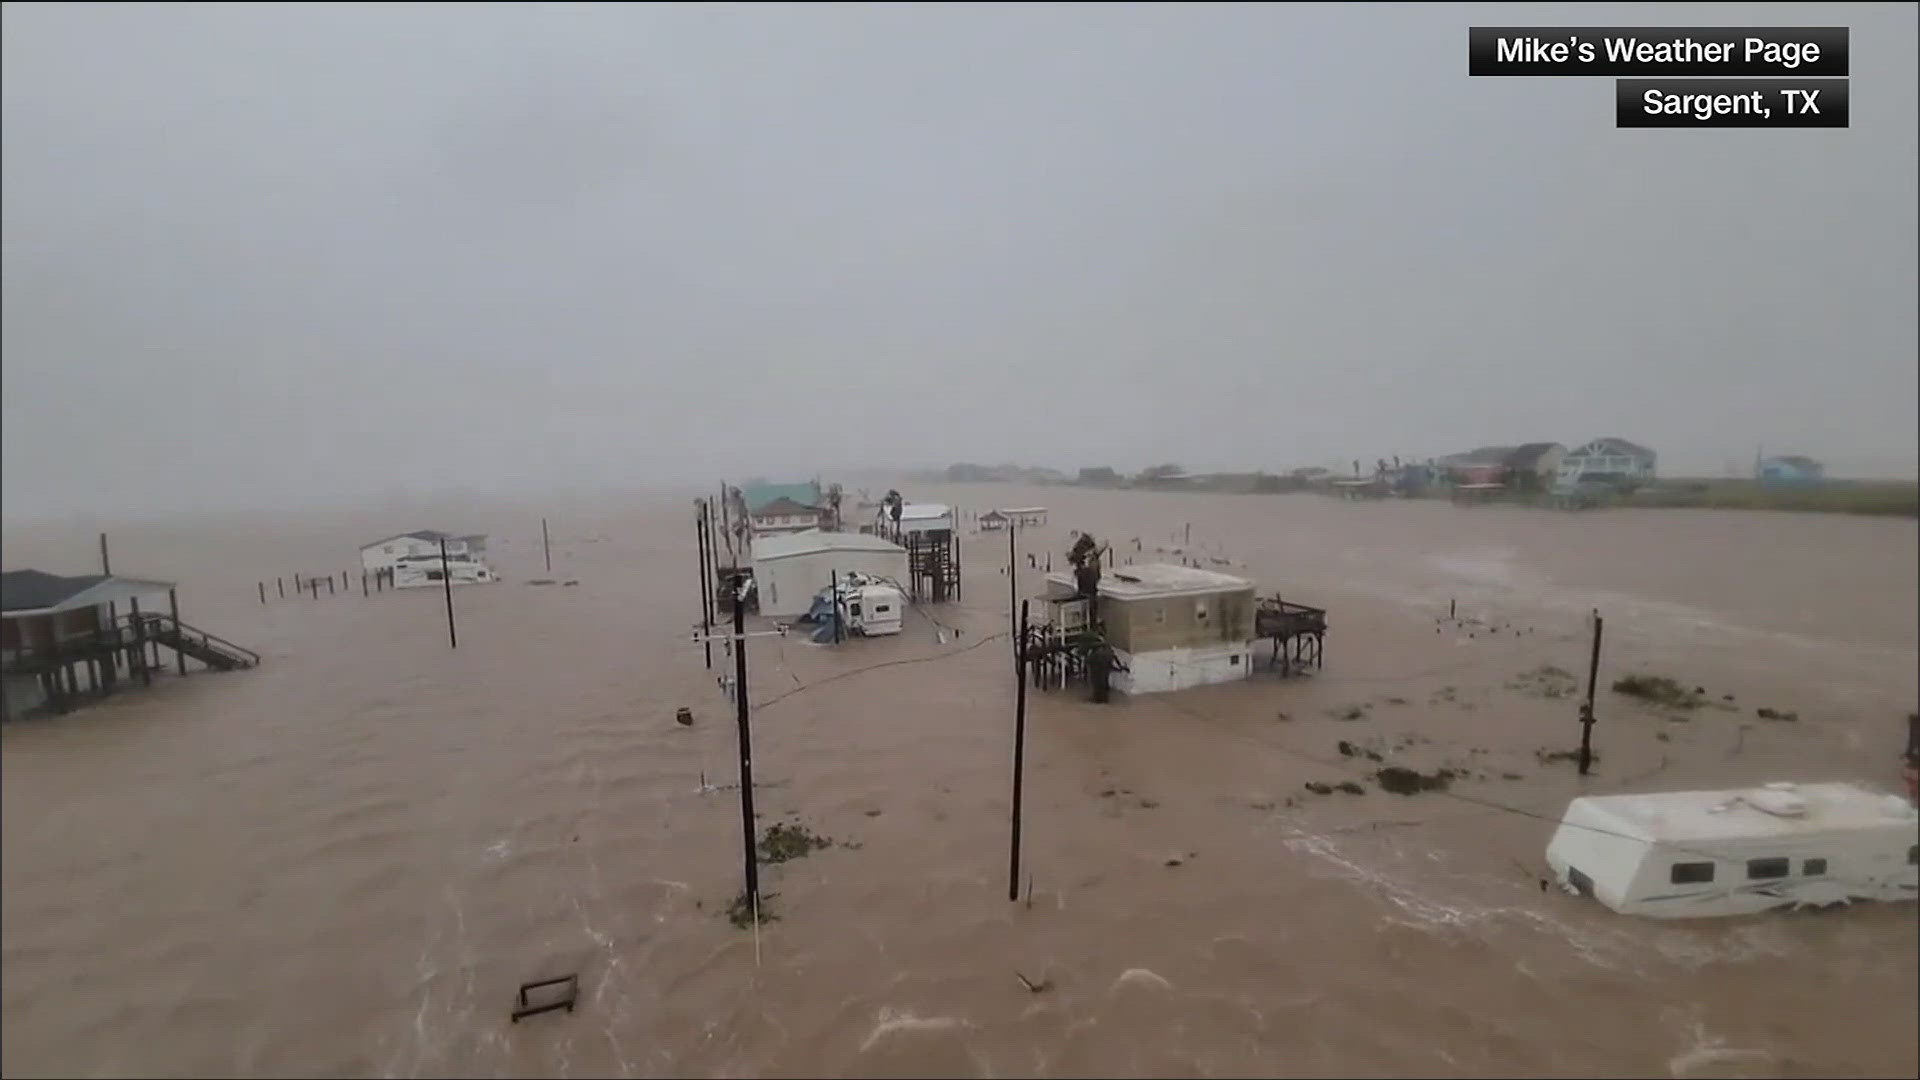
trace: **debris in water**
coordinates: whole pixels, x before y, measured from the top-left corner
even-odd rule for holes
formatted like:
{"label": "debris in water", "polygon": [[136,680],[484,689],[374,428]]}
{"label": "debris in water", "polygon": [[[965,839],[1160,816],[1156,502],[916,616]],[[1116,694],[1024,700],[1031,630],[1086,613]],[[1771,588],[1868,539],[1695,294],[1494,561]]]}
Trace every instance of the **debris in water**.
{"label": "debris in water", "polygon": [[1138,806],[1143,809],[1152,809],[1156,808],[1160,805],[1158,801],[1147,798],[1142,798],[1138,800]]}
{"label": "debris in water", "polygon": [[1510,781],[1517,781],[1523,779],[1522,774],[1510,772],[1506,772],[1502,774],[1502,779]]}
{"label": "debris in water", "polygon": [[[736,928],[745,929],[753,924],[754,906],[744,890],[731,901],[725,910],[724,915]],[[759,923],[763,925],[777,920],[778,916],[770,911],[769,902],[778,894],[762,893],[759,899],[758,909]]]}
{"label": "debris in water", "polygon": [[1789,722],[1796,722],[1798,718],[1797,712],[1777,710],[1767,707],[1761,707],[1756,710],[1756,715],[1762,719]]}
{"label": "debris in water", "polygon": [[1333,789],[1330,785],[1322,782],[1312,781],[1304,783],[1304,787],[1311,792],[1320,795],[1327,795],[1332,793]]}
{"label": "debris in water", "polygon": [[682,706],[677,709],[675,717],[676,721],[683,726],[691,726],[693,723],[693,715],[692,710],[688,707]]}
{"label": "debris in water", "polygon": [[1376,779],[1382,789],[1394,794],[1411,795],[1430,790],[1446,790],[1454,774],[1452,770],[1443,768],[1432,774],[1424,774],[1412,769],[1400,766],[1387,766],[1375,772]]}
{"label": "debris in water", "polygon": [[1348,721],[1356,721],[1366,719],[1371,705],[1364,703],[1327,711],[1328,715],[1337,720]]}
{"label": "debris in water", "polygon": [[1039,983],[1032,982],[1019,972],[1015,971],[1016,977],[1029,992],[1036,994],[1044,992],[1051,988],[1051,980],[1043,978]]}
{"label": "debris in water", "polygon": [[1663,731],[1661,732],[1657,732],[1655,736],[1656,740],[1664,742],[1670,742],[1670,733]]}
{"label": "debris in water", "polygon": [[[1578,761],[1579,753],[1577,749],[1570,750],[1548,751],[1543,749],[1535,751],[1535,756],[1541,763],[1546,764],[1563,761],[1569,762]],[[1590,761],[1597,763],[1601,757],[1599,751],[1593,750],[1590,754]]]}
{"label": "debris in water", "polygon": [[866,817],[875,817],[879,816],[884,812],[880,809],[874,808],[876,809],[869,809],[864,812]]}
{"label": "debris in water", "polygon": [[805,856],[815,849],[825,848],[831,845],[831,839],[810,832],[804,825],[777,823],[768,828],[759,844],[760,858],[765,863],[776,864]]}
{"label": "debris in water", "polygon": [[1645,675],[1627,675],[1616,680],[1610,688],[1616,693],[1635,697],[1669,708],[1688,710],[1700,707],[1703,703],[1700,690],[1689,692],[1673,679],[1665,676]]}
{"label": "debris in water", "polygon": [[1356,782],[1349,780],[1341,783],[1337,786],[1337,790],[1354,795],[1365,795],[1365,790],[1361,785]]}
{"label": "debris in water", "polygon": [[[564,1008],[569,1014],[573,1013],[578,994],[578,974],[571,974],[561,977],[534,981],[521,984],[516,995],[516,1006],[511,1013],[511,1021],[515,1023],[525,1017]],[[534,991],[542,991],[538,996],[546,1000],[536,1003],[532,1000]]]}
{"label": "debris in water", "polygon": [[1506,684],[1507,688],[1551,699],[1563,698],[1574,693],[1578,687],[1578,679],[1570,672],[1549,663],[1522,674]]}
{"label": "debris in water", "polygon": [[1285,711],[1276,711],[1276,719],[1283,721],[1287,721],[1291,720],[1291,716]]}

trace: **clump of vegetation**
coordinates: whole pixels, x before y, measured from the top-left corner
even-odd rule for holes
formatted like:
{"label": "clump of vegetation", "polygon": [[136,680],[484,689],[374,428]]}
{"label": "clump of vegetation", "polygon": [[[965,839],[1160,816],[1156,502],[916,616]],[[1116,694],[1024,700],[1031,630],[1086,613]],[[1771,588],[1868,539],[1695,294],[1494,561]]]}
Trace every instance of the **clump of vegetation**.
{"label": "clump of vegetation", "polygon": [[1383,760],[1382,756],[1376,751],[1358,746],[1345,740],[1340,740],[1337,745],[1338,750],[1341,755],[1347,757],[1363,757],[1372,761],[1379,762]]}
{"label": "clump of vegetation", "polygon": [[1616,680],[1610,688],[1616,693],[1638,698],[1663,707],[1685,710],[1698,709],[1703,703],[1703,693],[1690,691],[1670,677],[1651,675],[1627,675]]}
{"label": "clump of vegetation", "polygon": [[1354,795],[1365,795],[1365,790],[1361,785],[1356,782],[1349,780],[1341,783],[1337,786],[1337,790]]}
{"label": "clump of vegetation", "polygon": [[762,863],[775,864],[806,856],[813,850],[830,846],[832,842],[830,838],[818,836],[799,824],[777,823],[769,828],[759,844],[759,853]]}
{"label": "clump of vegetation", "polygon": [[1769,707],[1761,707],[1756,710],[1757,716],[1762,719],[1787,722],[1795,722],[1799,719],[1796,711],[1790,711],[1776,710]]}
{"label": "clump of vegetation", "polygon": [[1454,770],[1443,768],[1431,774],[1424,774],[1412,769],[1400,766],[1388,766],[1376,771],[1375,778],[1382,789],[1394,794],[1411,795],[1425,791],[1446,790],[1456,774]]}
{"label": "clump of vegetation", "polygon": [[1575,674],[1553,665],[1544,665],[1531,671],[1523,673],[1507,684],[1508,688],[1552,699],[1563,698],[1575,692],[1579,686]]}
{"label": "clump of vegetation", "polygon": [[[746,929],[754,923],[755,907],[744,890],[731,901],[722,914],[738,929]],[[769,903],[777,894],[764,893],[759,897],[758,912],[758,920],[761,925],[777,920],[778,916],[770,912]]]}

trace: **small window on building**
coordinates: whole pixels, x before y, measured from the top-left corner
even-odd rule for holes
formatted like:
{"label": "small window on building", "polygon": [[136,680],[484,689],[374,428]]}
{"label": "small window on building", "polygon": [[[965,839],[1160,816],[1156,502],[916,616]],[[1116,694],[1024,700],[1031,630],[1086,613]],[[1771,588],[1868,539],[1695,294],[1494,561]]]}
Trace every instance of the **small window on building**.
{"label": "small window on building", "polygon": [[1827,872],[1827,860],[1823,858],[1810,858],[1803,861],[1803,867],[1802,872],[1803,876],[1824,876]]}
{"label": "small window on building", "polygon": [[1241,661],[1241,656],[1238,654],[1233,654],[1230,658],[1230,666],[1239,666]]}
{"label": "small window on building", "polygon": [[1203,622],[1208,618],[1209,612],[1208,603],[1203,600],[1195,601],[1195,615],[1196,619]]}
{"label": "small window on building", "polygon": [[1750,859],[1747,863],[1747,875],[1750,880],[1786,878],[1790,873],[1790,860],[1784,857],[1768,857],[1770,858]]}
{"label": "small window on building", "polygon": [[1715,874],[1715,865],[1711,862],[1688,862],[1675,864],[1671,867],[1670,880],[1672,884],[1696,884],[1713,882]]}
{"label": "small window on building", "polygon": [[881,614],[890,611],[890,606],[885,604],[880,604],[875,606],[874,610],[876,614]]}
{"label": "small window on building", "polygon": [[861,616],[862,612],[861,606],[859,602],[853,602],[850,607],[851,616],[857,617]]}
{"label": "small window on building", "polygon": [[444,580],[444,576],[441,570],[428,570],[426,576],[429,581],[440,581]]}
{"label": "small window on building", "polygon": [[1920,864],[1920,845],[1910,846],[1907,856],[1907,861],[1908,865],[1913,865]]}

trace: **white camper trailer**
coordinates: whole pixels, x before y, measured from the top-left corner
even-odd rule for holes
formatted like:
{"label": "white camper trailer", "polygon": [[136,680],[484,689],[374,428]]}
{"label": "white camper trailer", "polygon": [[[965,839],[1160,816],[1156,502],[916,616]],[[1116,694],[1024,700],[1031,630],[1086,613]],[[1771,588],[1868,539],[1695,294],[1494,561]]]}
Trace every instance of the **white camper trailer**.
{"label": "white camper trailer", "polygon": [[1912,900],[1920,888],[1916,843],[1920,838],[1920,816],[1905,799],[1844,783],[1778,784],[1745,790],[1587,796],[1573,799],[1547,849],[1547,860],[1560,885],[1620,913],[1672,918],[1744,914],[1781,906],[1822,906],[1858,900]]}
{"label": "white camper trailer", "polygon": [[856,574],[854,583],[840,588],[839,602],[844,618],[844,624],[849,631],[868,637],[897,634],[902,631],[905,599],[900,590],[891,585],[871,580]]}

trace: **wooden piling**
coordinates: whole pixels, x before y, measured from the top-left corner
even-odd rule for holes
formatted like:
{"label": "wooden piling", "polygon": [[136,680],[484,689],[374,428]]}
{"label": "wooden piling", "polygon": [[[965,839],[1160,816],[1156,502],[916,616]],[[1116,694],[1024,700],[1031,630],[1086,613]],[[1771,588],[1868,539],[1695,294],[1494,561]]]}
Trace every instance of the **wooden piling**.
{"label": "wooden piling", "polygon": [[110,576],[112,573],[110,563],[107,534],[103,532],[98,535],[103,575]]}
{"label": "wooden piling", "polygon": [[277,590],[280,599],[284,599],[286,595],[284,578],[277,576],[276,581]]}
{"label": "wooden piling", "polygon": [[1595,721],[1594,703],[1597,686],[1597,671],[1600,653],[1603,627],[1603,621],[1596,608],[1593,617],[1593,633],[1587,698],[1581,709],[1580,721],[1582,725],[1582,734],[1578,760],[1578,772],[1583,776],[1589,773],[1591,762],[1591,732]]}
{"label": "wooden piling", "polygon": [[144,686],[151,686],[151,674],[146,661],[146,650],[145,621],[141,616],[138,598],[130,598],[130,613],[133,626],[133,648],[130,658],[133,670],[137,671]]}
{"label": "wooden piling", "polygon": [[552,569],[550,547],[550,539],[547,519],[543,517],[542,522],[543,554],[544,552],[546,569],[550,574]]}
{"label": "wooden piling", "polygon": [[[184,632],[181,627],[179,615],[177,596],[177,589],[169,588],[169,596],[170,614],[173,624],[173,628],[178,640],[184,640]],[[184,676],[186,672],[186,656],[185,652],[176,647],[177,670],[179,675]]]}
{"label": "wooden piling", "polygon": [[264,582],[262,581],[258,583],[259,595],[259,600],[262,605],[266,604],[266,599],[264,591]]}
{"label": "wooden piling", "polygon": [[327,580],[329,587],[329,595],[336,595],[337,591],[335,587],[336,583],[331,574],[329,574]]}

